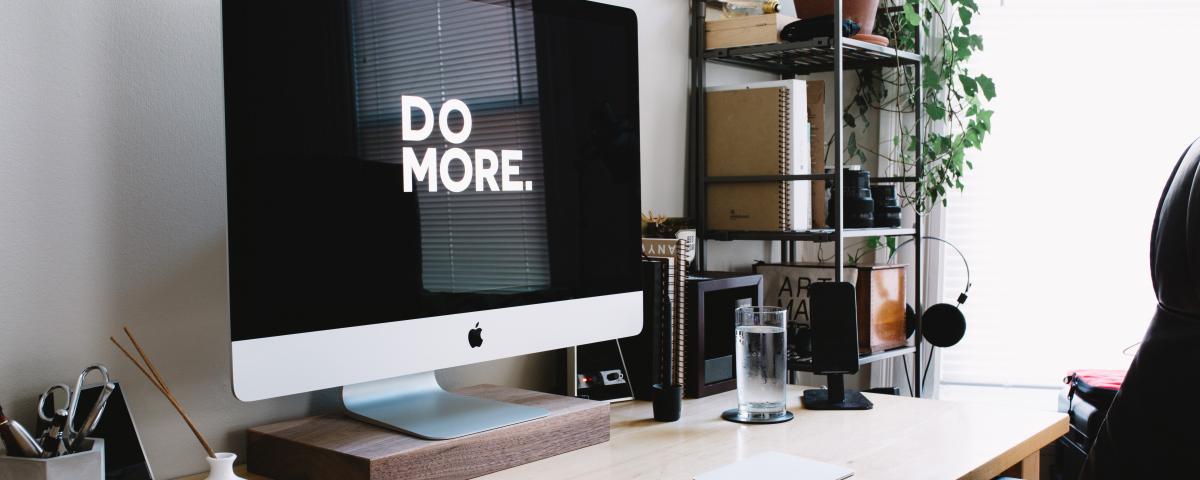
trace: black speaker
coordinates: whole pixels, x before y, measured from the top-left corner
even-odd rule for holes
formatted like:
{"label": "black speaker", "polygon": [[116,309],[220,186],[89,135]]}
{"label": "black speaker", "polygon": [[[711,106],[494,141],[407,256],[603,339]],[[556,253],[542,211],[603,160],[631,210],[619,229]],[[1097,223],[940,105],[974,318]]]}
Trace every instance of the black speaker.
{"label": "black speaker", "polygon": [[666,260],[644,259],[642,263],[643,305],[643,327],[638,335],[617,340],[623,352],[634,399],[651,401],[653,393],[653,385],[661,383],[670,383],[667,346],[669,333],[665,332],[663,326],[664,318],[669,316],[669,302],[666,297],[665,280],[668,274]]}
{"label": "black speaker", "polygon": [[698,272],[687,279],[686,290],[684,361],[684,395],[691,398],[699,398],[736,389],[735,354],[735,309],[741,306],[762,306],[763,288],[761,275],[729,272]]}
{"label": "black speaker", "polygon": [[854,286],[847,282],[819,282],[809,285],[813,356],[812,360],[814,373],[827,375],[828,389],[804,390],[801,401],[805,408],[815,410],[864,410],[873,408],[873,404],[857,391],[845,389],[843,375],[857,373],[859,368],[856,295]]}

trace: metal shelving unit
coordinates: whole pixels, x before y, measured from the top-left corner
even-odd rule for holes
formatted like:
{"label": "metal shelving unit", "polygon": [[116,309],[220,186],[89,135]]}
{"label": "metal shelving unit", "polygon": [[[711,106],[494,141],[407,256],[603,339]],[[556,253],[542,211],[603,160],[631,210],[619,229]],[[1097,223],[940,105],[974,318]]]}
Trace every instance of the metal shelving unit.
{"label": "metal shelving unit", "polygon": [[[734,65],[752,69],[785,75],[805,74],[831,71],[835,62],[836,48],[834,38],[817,38],[806,41],[705,50],[703,57],[709,61]],[[885,68],[900,65],[916,65],[920,63],[920,55],[849,38],[843,38],[843,60],[847,69]]]}
{"label": "metal shelving unit", "polygon": [[[915,352],[915,346],[906,346],[863,355],[860,355],[859,362],[859,366],[864,365],[881,360],[898,357],[902,355],[910,354]],[[788,369],[792,371],[803,372],[812,372],[812,367],[811,358],[802,358],[801,360],[788,361]]]}
{"label": "metal shelving unit", "polygon": [[[706,175],[705,102],[705,68],[709,61],[777,74],[784,78],[823,72],[833,72],[835,76],[833,98],[835,106],[844,106],[844,79],[846,70],[915,66],[916,97],[922,99],[921,56],[923,33],[921,28],[917,28],[917,54],[842,37],[839,19],[843,18],[842,1],[836,1],[830,37],[802,41],[707,50],[705,43],[706,1],[692,0],[690,55],[691,71],[688,113],[688,214],[696,223],[698,238],[694,265],[700,271],[706,270],[706,241],[756,240],[780,242],[781,260],[786,263],[795,259],[797,242],[834,242],[835,280],[843,281],[846,239],[876,236],[912,236],[919,239],[923,236],[922,215],[917,211],[911,228],[848,229],[844,227],[840,195],[832,195],[833,228],[793,232],[751,232],[710,230],[706,228],[707,207],[706,186],[711,183],[737,183],[826,180],[841,190],[844,165],[844,108],[835,108],[833,140],[829,147],[833,153],[834,174],[742,176],[736,177],[710,177]],[[921,396],[922,333],[923,295],[923,242],[914,242],[914,288],[917,340],[914,345],[863,356],[860,365],[911,353],[914,357],[915,396]],[[918,161],[913,177],[886,177],[873,179],[874,183],[917,182],[924,174],[923,165]],[[917,138],[923,138],[922,122],[916,121],[915,132]],[[916,102],[916,119],[924,116],[922,102]],[[917,141],[915,158],[922,158],[921,144]],[[921,2],[914,2],[918,15],[923,15]]]}

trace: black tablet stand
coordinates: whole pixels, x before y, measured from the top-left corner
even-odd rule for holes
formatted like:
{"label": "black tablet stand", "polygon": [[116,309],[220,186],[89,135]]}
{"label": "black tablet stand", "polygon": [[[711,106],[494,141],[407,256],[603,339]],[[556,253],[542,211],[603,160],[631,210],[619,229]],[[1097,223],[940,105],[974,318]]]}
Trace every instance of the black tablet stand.
{"label": "black tablet stand", "polygon": [[805,390],[801,399],[803,407],[810,410],[867,410],[873,408],[873,404],[858,391],[845,389],[843,374],[827,374],[828,384],[828,389],[815,389]]}

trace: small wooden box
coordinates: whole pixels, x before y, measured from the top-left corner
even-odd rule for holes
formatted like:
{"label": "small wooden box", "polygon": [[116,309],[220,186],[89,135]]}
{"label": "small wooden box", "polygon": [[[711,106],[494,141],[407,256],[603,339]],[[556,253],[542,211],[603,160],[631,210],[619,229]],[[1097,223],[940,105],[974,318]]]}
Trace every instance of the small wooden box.
{"label": "small wooden box", "polygon": [[[907,345],[905,322],[905,279],[906,265],[859,265],[845,268],[844,279],[856,286],[859,347],[860,353],[878,352]],[[787,307],[789,312],[789,323],[809,324],[808,287],[811,283],[834,280],[834,266],[825,264],[798,263],[794,264],[756,264],[754,270],[764,276],[764,304]]]}
{"label": "small wooden box", "polygon": [[780,14],[766,14],[705,21],[706,43],[706,49],[725,48],[752,45],[771,44],[780,42],[779,32],[788,24],[799,19]]}
{"label": "small wooden box", "polygon": [[247,441],[249,472],[277,480],[308,479],[367,480],[418,479],[458,479],[473,478],[581,448],[608,441],[610,422],[608,403],[492,385],[480,385],[461,390],[456,393],[548,409],[551,413],[546,417],[449,440],[424,440],[351,419],[340,413],[298,419],[249,429]]}

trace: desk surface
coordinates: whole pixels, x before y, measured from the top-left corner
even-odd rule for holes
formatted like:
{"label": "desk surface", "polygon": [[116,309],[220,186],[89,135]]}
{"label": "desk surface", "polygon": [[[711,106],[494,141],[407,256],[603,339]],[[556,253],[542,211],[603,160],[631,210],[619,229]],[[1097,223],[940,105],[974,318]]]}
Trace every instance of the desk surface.
{"label": "desk surface", "polygon": [[611,441],[490,475],[486,479],[557,478],[600,479],[648,478],[685,479],[770,449],[845,466],[857,472],[852,480],[885,479],[912,479],[993,478],[1067,432],[1066,414],[1001,408],[981,405],[867,394],[876,407],[867,411],[814,411],[801,409],[798,400],[803,387],[789,387],[788,406],[796,416],[791,422],[774,425],[741,425],[719,419],[721,411],[736,406],[735,391],[685,402],[682,420],[668,424],[651,421],[651,407],[646,401],[613,405]]}
{"label": "desk surface", "polygon": [[773,450],[849,467],[856,472],[853,480],[890,479],[990,479],[1030,456],[1068,431],[1066,414],[881,395],[868,395],[876,407],[867,411],[809,411],[798,406],[802,387],[789,387],[788,404],[796,419],[780,425],[742,425],[720,420],[719,413],[736,405],[735,391],[700,399],[685,400],[683,416],[679,422],[659,423],[652,420],[649,402],[626,402],[613,405],[611,416],[611,441],[482,477],[491,480],[540,478],[615,479],[686,479],[755,454]]}

